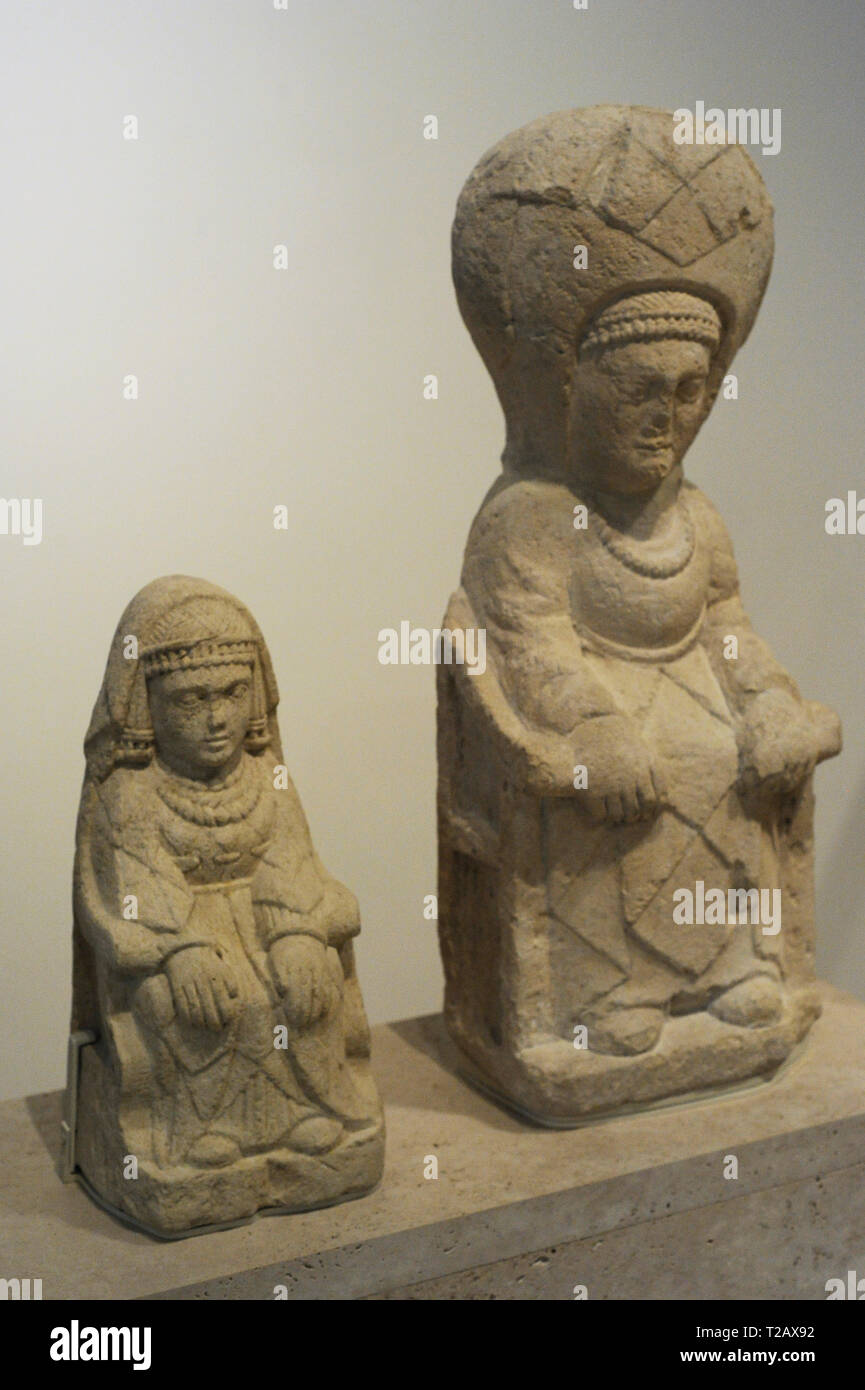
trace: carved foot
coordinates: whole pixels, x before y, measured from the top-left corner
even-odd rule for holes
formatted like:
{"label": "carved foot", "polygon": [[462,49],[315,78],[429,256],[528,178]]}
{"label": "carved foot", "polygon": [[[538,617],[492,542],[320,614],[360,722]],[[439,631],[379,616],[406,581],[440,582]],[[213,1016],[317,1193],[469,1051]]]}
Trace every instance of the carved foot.
{"label": "carved foot", "polygon": [[780,987],[776,981],[762,974],[743,981],[724,992],[713,1002],[708,1011],[722,1021],[744,1027],[761,1027],[770,1025],[779,1019],[783,1011],[783,996]]}
{"label": "carved foot", "polygon": [[188,1162],[196,1166],[207,1167],[217,1167],[226,1165],[235,1161],[241,1157],[241,1151],[235,1142],[227,1136],[216,1133],[209,1133],[199,1137],[193,1144],[186,1155]]}
{"label": "carved foot", "polygon": [[631,1007],[603,1011],[586,1020],[589,1032],[589,1046],[592,1051],[617,1055],[635,1055],[651,1050],[659,1039],[666,1017],[659,1008]]}
{"label": "carved foot", "polygon": [[322,1116],[314,1116],[300,1122],[291,1132],[288,1138],[288,1146],[297,1152],[308,1154],[317,1154],[325,1152],[333,1148],[342,1136],[343,1127],[339,1121]]}

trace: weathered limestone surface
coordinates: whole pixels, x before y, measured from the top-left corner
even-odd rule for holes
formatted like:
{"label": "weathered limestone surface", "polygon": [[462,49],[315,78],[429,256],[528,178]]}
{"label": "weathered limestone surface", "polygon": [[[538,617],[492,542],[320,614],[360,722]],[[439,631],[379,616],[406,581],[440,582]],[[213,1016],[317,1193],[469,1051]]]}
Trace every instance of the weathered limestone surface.
{"label": "weathered limestone surface", "polygon": [[682,462],[752,326],[768,280],[773,250],[772,210],[761,176],[741,147],[676,145],[670,112],[605,106],[549,115],[506,137],[482,158],[461,192],[453,229],[453,274],[461,312],[495,384],[507,425],[502,469],[474,519],[443,628],[486,632],[486,666],[438,666],[439,931],[446,978],[445,1016],[478,1081],[517,1111],[552,1126],[772,1073],[806,1033],[816,1016],[812,873],[813,769],[840,750],[840,728],[833,712],[803,697],[746,618],[730,539],[715,506],[683,475]]}
{"label": "weathered limestone surface", "polygon": [[663,1217],[637,1228],[633,1226],[572,1242],[565,1242],[453,1275],[448,1275],[372,1298],[398,1300],[613,1300],[814,1300],[826,1297],[826,1280],[819,1284],[819,1270],[832,1267],[829,1277],[847,1281],[847,1270],[862,1271],[865,1248],[862,1191],[865,1167],[865,1160],[840,1171],[782,1184],[757,1193]]}
{"label": "weathered limestone surface", "polygon": [[[388,1146],[383,1183],[361,1201],[166,1244],[115,1223],[75,1186],[56,1179],[60,1094],[0,1105],[0,1277],[42,1277],[44,1298],[149,1298],[270,1299],[281,1285],[292,1299],[351,1299],[388,1296],[573,1298],[574,1284],[585,1284],[590,1298],[825,1298],[825,1281],[865,1267],[865,1004],[823,986],[823,1010],[807,1046],[778,1077],[731,1098],[633,1114],[562,1131],[527,1126],[467,1086],[453,1069],[460,1060],[438,1017],[373,1029],[373,1066],[388,1111]],[[726,1155],[738,1157],[739,1178],[723,1179]],[[428,1155],[438,1157],[438,1179],[423,1177]]]}
{"label": "weathered limestone surface", "polygon": [[357,902],[328,872],[315,853],[300,802],[283,762],[276,712],[278,693],[267,645],[247,609],[228,593],[205,581],[173,575],[150,584],[133,599],[120,619],[85,744],[87,763],[78,823],[75,880],[73,1036],[87,1040],[69,1086],[67,1121],[71,1161],[96,1196],[128,1220],[164,1237],[251,1217],[260,1208],[305,1209],[359,1196],[378,1182],[383,1160],[383,1119],[369,1067],[369,1033],[354,966],[353,940],[360,928]]}

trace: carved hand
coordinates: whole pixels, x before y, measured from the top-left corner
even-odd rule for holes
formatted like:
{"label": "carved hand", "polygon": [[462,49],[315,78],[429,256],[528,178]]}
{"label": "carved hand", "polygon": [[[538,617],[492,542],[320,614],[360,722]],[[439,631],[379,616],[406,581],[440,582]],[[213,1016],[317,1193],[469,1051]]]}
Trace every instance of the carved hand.
{"label": "carved hand", "polygon": [[229,1025],[237,1015],[240,1006],[237,983],[231,968],[214,948],[201,945],[186,947],[169,957],[164,970],[171,986],[176,1013],[180,1021],[216,1032]]}
{"label": "carved hand", "polygon": [[326,1014],[334,1003],[334,989],[328,966],[325,946],[313,937],[302,935],[288,935],[276,941],[270,951],[270,962],[277,988],[283,999],[286,1016],[291,1025],[299,1029],[306,1029]]}
{"label": "carved hand", "polygon": [[575,758],[587,768],[587,788],[574,790],[575,797],[594,820],[611,824],[628,823],[649,819],[657,814],[666,793],[664,778],[647,745],[634,725],[623,715],[608,715],[587,721],[578,731]]}
{"label": "carved hand", "polygon": [[756,696],[750,703],[740,731],[741,783],[743,790],[751,794],[758,789],[765,795],[787,795],[798,787],[813,771],[819,752],[817,730],[807,707],[783,689],[772,689]]}

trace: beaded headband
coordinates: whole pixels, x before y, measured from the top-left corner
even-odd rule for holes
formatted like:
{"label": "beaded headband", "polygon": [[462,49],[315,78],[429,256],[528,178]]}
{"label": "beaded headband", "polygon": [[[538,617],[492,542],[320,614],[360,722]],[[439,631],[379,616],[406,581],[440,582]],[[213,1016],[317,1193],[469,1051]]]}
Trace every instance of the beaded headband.
{"label": "beaded headband", "polygon": [[580,344],[580,354],[592,354],[633,341],[653,341],[668,338],[676,338],[700,342],[714,350],[719,346],[722,334],[722,323],[713,306],[705,300],[683,292],[666,290],[629,296],[617,301],[599,314],[591,323]]}
{"label": "beaded headband", "polygon": [[255,643],[250,641],[223,641],[216,639],[207,639],[199,642],[152,648],[141,652],[141,658],[147,678],[180,670],[216,665],[243,664],[253,665],[256,651]]}

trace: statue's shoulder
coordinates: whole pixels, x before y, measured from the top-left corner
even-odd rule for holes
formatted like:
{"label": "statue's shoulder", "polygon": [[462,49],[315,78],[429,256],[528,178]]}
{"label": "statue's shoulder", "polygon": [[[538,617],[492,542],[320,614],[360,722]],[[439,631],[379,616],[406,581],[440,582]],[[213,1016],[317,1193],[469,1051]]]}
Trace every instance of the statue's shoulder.
{"label": "statue's shoulder", "polygon": [[257,755],[245,754],[247,776],[259,786],[262,803],[273,807],[276,817],[277,841],[286,840],[291,843],[293,852],[311,842],[305,814],[297,789],[286,762],[277,762],[274,754],[267,752]]}
{"label": "statue's shoulder", "polygon": [[729,547],[731,543],[727,529],[719,510],[706,494],[692,482],[686,480],[683,484],[683,492],[687,500],[691,514],[704,540],[714,547]]}
{"label": "statue's shoulder", "polygon": [[[469,547],[508,542],[536,545],[540,539],[548,542],[559,530],[566,537],[573,531],[573,510],[576,500],[570,489],[561,483],[539,479],[509,478],[505,475],[490,489],[473,522],[469,536]],[[537,530],[541,524],[544,528],[543,537]]]}
{"label": "statue's shoulder", "polygon": [[280,782],[284,785],[286,781],[291,782],[286,765],[282,763],[277,764],[275,756],[269,747],[262,752],[253,754],[245,750],[243,755],[244,769],[244,775],[252,781],[259,782],[265,790],[273,791],[275,787],[274,779],[275,769],[280,767]]}
{"label": "statue's shoulder", "polygon": [[730,596],[738,589],[738,573],[731,538],[721,515],[714,503],[695,484],[685,481],[684,491],[700,540],[709,552],[711,563],[711,587],[714,595],[711,601]]}
{"label": "statue's shoulder", "polygon": [[151,767],[139,768],[117,767],[102,781],[89,784],[91,813],[109,825],[117,836],[137,835],[141,837],[154,822],[153,813],[156,799],[155,778]]}

